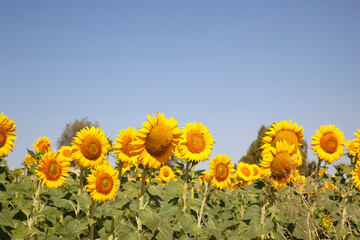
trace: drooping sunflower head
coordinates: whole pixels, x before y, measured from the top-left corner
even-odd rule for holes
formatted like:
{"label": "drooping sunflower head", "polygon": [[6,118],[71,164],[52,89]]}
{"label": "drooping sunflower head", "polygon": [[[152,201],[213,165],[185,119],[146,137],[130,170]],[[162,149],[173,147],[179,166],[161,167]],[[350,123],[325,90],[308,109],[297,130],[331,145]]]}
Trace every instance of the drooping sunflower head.
{"label": "drooping sunflower head", "polygon": [[350,173],[354,176],[350,178],[352,179],[351,180],[357,189],[360,190],[360,161],[357,161],[355,167],[354,171],[353,171]]}
{"label": "drooping sunflower head", "polygon": [[161,180],[162,181],[166,183],[170,181],[171,180],[176,178],[176,176],[173,171],[169,166],[168,166],[165,165],[160,168],[160,172],[159,177]]}
{"label": "drooping sunflower head", "polygon": [[216,155],[211,161],[209,168],[212,179],[211,180],[211,185],[216,188],[220,189],[226,188],[231,185],[231,179],[233,178],[234,166],[232,163],[231,158],[226,156],[227,155]]}
{"label": "drooping sunflower head", "polygon": [[79,164],[82,168],[86,169],[89,168],[93,168],[98,165],[102,163],[106,159],[105,155],[106,155],[110,146],[109,142],[104,133],[101,129],[95,128],[94,126],[90,128],[86,127],[79,131],[73,141],[72,144],[73,152],[72,150],[73,157]]}
{"label": "drooping sunflower head", "polygon": [[71,163],[72,159],[72,147],[70,146],[62,146],[59,150],[59,154],[62,155],[63,158],[69,163]]}
{"label": "drooping sunflower head", "polygon": [[294,148],[292,154],[296,153],[300,154],[299,146],[303,145],[302,144],[304,129],[296,123],[291,121],[293,120],[288,121],[284,120],[286,121],[280,121],[280,123],[274,122],[267,132],[265,134],[267,135],[261,140],[264,144],[261,148],[263,149],[262,154],[263,155],[271,151],[271,149],[276,147],[276,143],[280,141],[286,141],[292,145],[294,145]]}
{"label": "drooping sunflower head", "polygon": [[316,134],[312,136],[313,141],[312,142],[312,149],[318,157],[319,159],[331,164],[335,160],[339,160],[343,152],[344,148],[345,140],[344,134],[337,128],[333,125],[329,124],[331,125],[320,126],[320,130],[316,130]]}
{"label": "drooping sunflower head", "polygon": [[252,170],[249,164],[243,162],[239,162],[236,169],[235,176],[238,180],[241,179],[244,181],[249,182],[247,181],[252,181],[253,177],[252,174]]}
{"label": "drooping sunflower head", "polygon": [[177,154],[178,152],[178,157],[186,159],[190,161],[196,162],[203,161],[209,158],[210,153],[213,148],[214,141],[212,135],[211,137],[210,131],[201,123],[194,122],[190,123],[186,123],[186,127],[184,127],[182,131],[183,132],[182,139],[179,144]]}
{"label": "drooping sunflower head", "polygon": [[148,119],[149,120],[143,123],[144,128],[138,130],[138,133],[135,140],[133,142],[134,150],[136,154],[139,154],[139,158],[144,165],[153,168],[158,168],[165,163],[170,158],[172,153],[179,142],[181,138],[181,132],[177,125],[177,121],[172,118],[168,119],[163,114],[158,112],[157,115],[147,116]]}
{"label": "drooping sunflower head", "polygon": [[13,152],[14,140],[18,138],[13,134],[16,130],[16,125],[14,125],[13,119],[8,119],[8,116],[7,116],[2,113],[1,112],[0,119],[0,157],[7,156],[9,152]]}
{"label": "drooping sunflower head", "polygon": [[28,168],[31,168],[31,163],[36,164],[37,164],[37,160],[30,156],[31,155],[26,155],[24,159],[24,162]]}
{"label": "drooping sunflower head", "polygon": [[33,143],[34,149],[34,151],[38,153],[43,152],[43,153],[52,151],[51,150],[51,146],[50,145],[51,141],[45,136],[41,137],[40,137]]}
{"label": "drooping sunflower head", "polygon": [[87,178],[88,185],[86,185],[87,189],[86,191],[89,192],[90,197],[95,201],[100,202],[98,203],[104,202],[111,199],[116,195],[117,187],[120,183],[118,176],[118,170],[113,169],[110,164],[101,164],[94,167],[96,168],[91,170],[91,174]]}
{"label": "drooping sunflower head", "polygon": [[133,165],[137,165],[138,163],[138,158],[137,154],[135,154],[132,143],[134,140],[137,134],[137,130],[129,126],[126,130],[122,129],[117,136],[116,140],[115,141],[114,152],[117,156],[117,159],[123,162],[129,162]]}
{"label": "drooping sunflower head", "polygon": [[275,189],[280,188],[287,185],[290,181],[296,174],[296,165],[294,161],[296,154],[292,154],[293,150],[295,146],[290,144],[286,141],[281,141],[276,143],[276,148],[272,149],[270,153],[263,155],[263,160],[260,164],[260,172],[261,178],[270,178],[272,185]]}
{"label": "drooping sunflower head", "polygon": [[38,179],[42,181],[42,186],[45,185],[49,188],[57,188],[61,186],[65,183],[66,179],[65,177],[69,175],[68,173],[69,169],[69,165],[65,159],[55,151],[45,152],[44,156],[43,157],[35,171],[35,172],[38,177]]}

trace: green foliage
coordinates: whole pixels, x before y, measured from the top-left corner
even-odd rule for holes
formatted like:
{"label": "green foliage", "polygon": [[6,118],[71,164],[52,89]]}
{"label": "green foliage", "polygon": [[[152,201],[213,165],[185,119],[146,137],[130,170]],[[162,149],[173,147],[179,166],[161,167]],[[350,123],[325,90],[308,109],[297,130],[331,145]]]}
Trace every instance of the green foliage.
{"label": "green foliage", "polygon": [[[67,178],[67,182],[61,188],[55,189],[42,188],[36,202],[37,180],[33,180],[27,175],[18,174],[18,170],[9,170],[4,159],[0,159],[0,239],[89,239],[92,224],[94,227],[94,235],[96,239],[158,239],[162,240],[181,239],[360,239],[360,194],[350,182],[352,166],[343,163],[334,165],[337,173],[333,176],[326,174],[318,178],[307,176],[305,188],[301,189],[293,185],[277,190],[270,189],[266,194],[267,184],[260,180],[239,189],[218,191],[210,186],[208,193],[205,185],[200,185],[198,179],[200,171],[191,173],[187,189],[182,189],[185,180],[181,177],[162,185],[155,179],[145,185],[144,208],[139,209],[139,195],[142,183],[137,179],[129,182],[127,174],[122,176],[122,183],[114,199],[98,204],[93,217],[91,217],[92,201],[85,189],[79,192],[77,185],[80,177],[72,172]],[[183,211],[183,194],[185,190],[187,195],[187,208]],[[174,165],[178,169],[183,170],[184,166],[181,160]],[[137,229],[137,219],[141,220],[142,231]],[[200,220],[200,209],[203,205],[203,212]],[[32,215],[36,221],[29,224]],[[151,170],[157,175],[159,170]],[[20,178],[16,181],[11,176]]]}

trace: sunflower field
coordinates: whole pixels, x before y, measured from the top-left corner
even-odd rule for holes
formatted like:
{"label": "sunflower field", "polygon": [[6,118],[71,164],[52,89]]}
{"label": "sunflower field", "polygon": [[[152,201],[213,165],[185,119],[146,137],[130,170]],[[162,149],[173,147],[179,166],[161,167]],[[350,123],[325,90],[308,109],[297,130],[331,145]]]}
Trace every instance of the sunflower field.
{"label": "sunflower field", "polygon": [[[24,157],[24,169],[9,170],[5,157],[16,147],[16,126],[13,120],[2,113],[0,117],[0,239],[175,239],[360,239],[360,160],[360,129],[356,130],[351,140],[346,141],[343,133],[333,125],[320,126],[312,138],[311,146],[318,159],[317,169],[306,178],[299,169],[303,161],[299,148],[303,139],[303,128],[293,121],[274,122],[263,139],[261,161],[259,165],[240,162],[235,165],[225,153],[208,159],[214,146],[214,140],[209,130],[202,123],[192,122],[181,128],[173,118],[167,118],[161,113],[148,116],[141,129],[128,128],[120,130],[115,141],[109,140],[100,128],[87,127],[78,132],[71,145],[53,151],[48,137],[39,137],[34,143],[34,149],[28,149],[28,155]],[[201,161],[210,161],[209,170],[195,171],[195,165]],[[348,164],[334,162],[344,155],[350,159]],[[335,175],[327,174],[327,168],[332,163],[336,170]],[[170,159],[176,159],[171,166],[167,164]],[[115,167],[108,161],[115,160]]]}

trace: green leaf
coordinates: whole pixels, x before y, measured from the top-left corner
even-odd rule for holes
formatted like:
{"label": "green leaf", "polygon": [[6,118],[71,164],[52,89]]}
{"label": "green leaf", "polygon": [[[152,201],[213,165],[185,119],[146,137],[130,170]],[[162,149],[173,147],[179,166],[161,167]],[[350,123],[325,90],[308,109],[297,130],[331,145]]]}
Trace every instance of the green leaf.
{"label": "green leaf", "polygon": [[179,222],[182,227],[184,231],[184,232],[189,233],[191,230],[191,225],[193,222],[193,221],[190,215],[186,213],[185,215],[184,213],[184,215],[180,217]]}
{"label": "green leaf", "polygon": [[259,216],[260,214],[260,207],[258,205],[254,204],[252,205],[246,209],[244,214],[243,216],[243,220],[249,220],[253,218],[255,216]]}
{"label": "green leaf", "polygon": [[153,234],[154,233],[159,225],[160,221],[160,218],[157,213],[152,211],[153,210],[147,209],[142,209],[140,210],[139,211],[139,217],[143,224],[145,225],[152,230]]}
{"label": "green leaf", "polygon": [[2,209],[0,213],[0,224],[3,226],[8,226],[12,227],[13,225],[12,218],[10,212],[10,210],[6,207],[2,207]]}
{"label": "green leaf", "polygon": [[158,227],[159,232],[156,236],[156,239],[163,240],[172,240],[173,238],[173,231],[169,224],[168,224],[167,220],[162,219],[159,228]]}
{"label": "green leaf", "polygon": [[153,185],[148,188],[148,192],[152,195],[155,195],[160,196],[162,193],[162,186],[158,185],[154,186],[156,185]]}

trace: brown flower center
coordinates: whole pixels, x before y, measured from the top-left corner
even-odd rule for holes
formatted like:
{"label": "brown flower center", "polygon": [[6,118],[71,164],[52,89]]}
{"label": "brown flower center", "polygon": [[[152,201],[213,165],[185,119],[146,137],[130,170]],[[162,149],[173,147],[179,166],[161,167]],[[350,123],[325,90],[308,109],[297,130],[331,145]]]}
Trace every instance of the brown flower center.
{"label": "brown flower center", "polygon": [[129,137],[125,139],[123,143],[123,150],[122,148],[123,153],[129,157],[131,157],[135,156],[135,154],[133,150],[133,145],[131,144],[132,140],[132,139],[133,138]]}
{"label": "brown flower center", "polygon": [[254,167],[253,170],[254,176],[256,176],[260,173],[259,172],[258,168]]}
{"label": "brown flower center", "polygon": [[59,179],[61,175],[62,168],[60,164],[59,164],[55,161],[53,161],[49,163],[47,168],[47,172],[46,176],[48,180],[55,181]]}
{"label": "brown flower center", "polygon": [[244,166],[240,168],[242,169],[241,170],[242,174],[246,176],[247,177],[249,177],[251,174],[250,169],[249,171],[248,167]]}
{"label": "brown flower center", "polygon": [[99,176],[96,182],[96,187],[97,191],[101,193],[106,195],[110,193],[113,187],[113,180],[111,176],[107,173],[104,173],[100,176]]}
{"label": "brown flower center", "polygon": [[49,152],[50,148],[49,144],[48,144],[45,142],[40,142],[38,147],[40,152],[45,152],[43,153],[48,152]]}
{"label": "brown flower center", "polygon": [[67,158],[71,158],[72,156],[72,151],[68,149],[65,149],[63,152],[63,156]]}
{"label": "brown flower center", "polygon": [[189,132],[186,137],[187,139],[187,146],[189,150],[193,153],[201,153],[205,148],[205,142],[203,134],[202,134],[198,132]]}
{"label": "brown flower center", "polygon": [[169,176],[169,172],[166,168],[163,172],[164,177],[168,177]]}
{"label": "brown flower center", "polygon": [[222,181],[226,179],[228,175],[229,171],[228,167],[221,163],[219,164],[218,164],[216,168],[215,177],[218,181]]}
{"label": "brown flower center", "polygon": [[287,153],[278,153],[274,158],[272,164],[271,163],[271,168],[272,176],[277,180],[282,180],[287,179],[290,175],[292,168],[291,160],[291,156]]}
{"label": "brown flower center", "polygon": [[0,125],[0,148],[4,146],[6,143],[7,137],[6,130],[2,127]]}
{"label": "brown flower center", "polygon": [[86,158],[89,160],[96,160],[101,156],[102,152],[102,148],[100,143],[99,140],[94,137],[90,136],[86,138],[85,138],[82,145],[81,146],[81,152],[85,158]]}
{"label": "brown flower center", "polygon": [[145,144],[145,148],[150,155],[154,156],[159,157],[166,153],[167,149],[168,150],[172,143],[173,137],[172,132],[170,128],[164,125],[155,125],[151,130],[146,139]]}
{"label": "brown flower center", "polygon": [[320,143],[321,148],[327,153],[332,154],[337,151],[338,144],[337,139],[334,134],[331,133],[327,133],[329,134],[326,134],[321,138]]}
{"label": "brown flower center", "polygon": [[272,147],[276,148],[276,142],[280,141],[284,141],[284,140],[291,144],[291,145],[295,145],[294,150],[290,153],[292,154],[296,153],[296,152],[298,148],[298,139],[297,135],[293,132],[288,130],[284,130],[279,132],[275,135],[271,145],[272,145]]}

